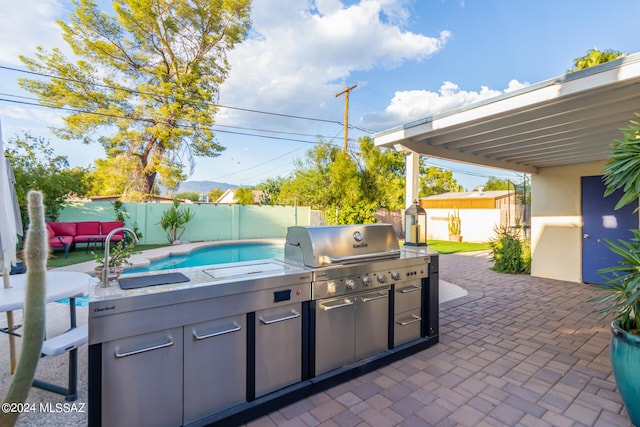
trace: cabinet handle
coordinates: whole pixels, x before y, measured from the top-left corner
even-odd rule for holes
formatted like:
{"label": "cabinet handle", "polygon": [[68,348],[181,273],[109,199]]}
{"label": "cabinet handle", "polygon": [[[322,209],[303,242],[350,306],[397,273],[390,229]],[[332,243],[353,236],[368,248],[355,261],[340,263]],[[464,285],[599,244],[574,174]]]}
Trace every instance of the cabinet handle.
{"label": "cabinet handle", "polygon": [[241,326],[238,323],[234,322],[233,326],[229,329],[219,331],[204,335],[198,335],[197,331],[193,328],[193,335],[196,340],[202,340],[213,337],[223,335],[229,333],[235,332],[241,330]]}
{"label": "cabinet handle", "polygon": [[300,316],[300,314],[296,311],[295,310],[291,310],[291,314],[286,316],[274,319],[264,319],[261,315],[259,318],[262,323],[266,325],[268,325],[279,322],[296,318]]}
{"label": "cabinet handle", "polygon": [[411,286],[413,287],[404,288],[399,290],[399,292],[404,294],[412,292],[423,289],[422,288],[422,286],[416,285]]}
{"label": "cabinet handle", "polygon": [[397,323],[402,326],[405,326],[422,320],[422,318],[421,317],[416,315],[412,315],[412,320],[398,321]]}
{"label": "cabinet handle", "polygon": [[138,354],[149,351],[155,350],[172,346],[175,342],[170,338],[169,337],[168,342],[161,344],[141,349],[135,350],[129,352],[121,353],[115,352],[115,357],[117,358],[121,358],[130,356]]}
{"label": "cabinet handle", "polygon": [[365,303],[371,301],[388,297],[388,294],[386,293],[381,293],[374,297],[362,297],[362,302]]}
{"label": "cabinet handle", "polygon": [[350,306],[354,304],[355,303],[351,300],[346,299],[344,303],[335,305],[328,306],[323,304],[318,304],[319,308],[320,308],[325,311],[327,311],[339,308]]}

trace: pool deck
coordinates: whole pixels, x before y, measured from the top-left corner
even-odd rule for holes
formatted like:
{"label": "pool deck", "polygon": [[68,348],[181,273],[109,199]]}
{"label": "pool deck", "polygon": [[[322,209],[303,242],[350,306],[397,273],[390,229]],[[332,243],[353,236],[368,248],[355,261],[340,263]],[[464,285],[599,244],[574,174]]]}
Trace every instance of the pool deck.
{"label": "pool deck", "polygon": [[[440,255],[440,279],[468,289],[468,295],[443,303],[440,307],[440,343],[432,347],[358,378],[299,401],[249,423],[246,427],[290,426],[630,426],[612,375],[609,360],[609,322],[593,314],[593,307],[585,302],[596,294],[586,285],[520,275],[503,275],[491,271],[488,252]],[[20,416],[18,426],[69,426],[86,424],[86,413],[32,413]],[[43,358],[38,368],[38,377],[45,379],[63,378],[66,371],[66,357]],[[79,402],[87,402],[87,345],[80,349]],[[0,336],[0,393],[4,393],[9,380],[6,337]],[[49,304],[47,313],[53,327],[63,328],[68,307],[58,304]],[[64,402],[62,397],[37,389],[31,389],[28,402]],[[78,307],[79,322],[86,322],[86,307]]]}

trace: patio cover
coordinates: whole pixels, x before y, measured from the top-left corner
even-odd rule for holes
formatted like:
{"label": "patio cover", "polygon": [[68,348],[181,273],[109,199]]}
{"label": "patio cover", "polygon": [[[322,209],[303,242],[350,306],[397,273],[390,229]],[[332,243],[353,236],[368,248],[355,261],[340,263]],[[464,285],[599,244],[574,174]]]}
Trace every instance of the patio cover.
{"label": "patio cover", "polygon": [[620,129],[628,126],[630,120],[640,119],[634,113],[640,113],[640,52],[601,65],[558,77],[466,107],[429,117],[375,134],[374,139],[376,145],[419,153],[423,156],[441,158],[465,163],[536,174],[539,168],[605,160],[609,157],[608,150],[613,140],[623,138]]}

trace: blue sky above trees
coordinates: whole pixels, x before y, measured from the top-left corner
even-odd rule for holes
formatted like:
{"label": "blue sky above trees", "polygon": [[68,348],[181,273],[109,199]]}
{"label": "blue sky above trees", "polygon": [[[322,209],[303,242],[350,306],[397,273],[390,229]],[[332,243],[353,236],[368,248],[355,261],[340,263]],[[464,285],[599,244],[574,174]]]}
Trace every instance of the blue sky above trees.
{"label": "blue sky above trees", "polygon": [[[320,135],[342,146],[344,98],[334,96],[350,85],[357,84],[350,97],[350,138],[355,138],[464,105],[563,74],[575,59],[591,48],[619,50],[626,53],[640,52],[640,41],[627,19],[640,14],[640,2],[633,0],[602,1],[502,0],[371,0],[349,1],[327,0],[254,0],[253,26],[246,41],[228,56],[233,68],[222,88],[218,119],[218,141],[228,149],[215,159],[199,159],[190,180],[212,180],[252,186],[269,177],[289,174],[295,159],[303,156]],[[74,8],[69,0],[24,0],[4,5],[0,21],[3,28],[3,48],[0,52],[0,66],[24,69],[17,55],[33,56],[36,45],[66,48],[55,20],[67,18]],[[16,102],[34,102],[32,95],[21,90],[15,81],[25,74],[0,68],[0,116],[5,140],[25,130],[51,140],[58,154],[67,155],[72,165],[86,166],[105,154],[100,146],[84,146],[79,142],[56,141],[47,127],[61,125],[61,112]],[[430,158],[427,164],[454,169],[454,177],[469,190],[485,182],[488,176],[513,177],[504,171],[473,168]],[[98,4],[110,9],[110,1],[98,0]]]}

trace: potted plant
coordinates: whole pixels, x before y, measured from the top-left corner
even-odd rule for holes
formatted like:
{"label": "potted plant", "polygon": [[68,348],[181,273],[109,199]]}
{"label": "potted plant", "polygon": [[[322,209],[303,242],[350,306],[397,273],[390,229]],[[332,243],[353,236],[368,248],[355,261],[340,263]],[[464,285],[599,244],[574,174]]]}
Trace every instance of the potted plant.
{"label": "potted plant", "polygon": [[[638,330],[640,326],[640,229],[631,230],[633,237],[628,241],[606,241],[608,248],[621,258],[618,264],[598,271],[602,276],[605,284],[593,284],[603,294],[589,301],[600,304],[599,313],[612,313],[614,317],[611,327],[612,333],[610,352],[611,365],[618,388],[632,423],[640,426],[640,354],[640,334]],[[605,197],[620,188],[625,192],[615,208],[638,202],[638,188],[640,188],[640,140],[640,123],[632,121],[632,125],[624,130],[625,140],[615,140],[612,145],[612,155],[605,169],[604,181],[607,186]]]}
{"label": "potted plant", "polygon": [[448,214],[448,225],[449,239],[450,241],[461,242],[463,237],[460,235],[461,227],[461,220],[459,214],[459,209],[454,209],[453,214]]}
{"label": "potted plant", "polygon": [[608,248],[622,258],[618,265],[599,270],[598,273],[603,275],[604,284],[591,284],[603,294],[590,300],[602,306],[596,312],[604,314],[612,313],[615,317],[611,325],[612,334],[610,349],[610,356],[613,373],[622,398],[632,422],[636,425],[640,425],[640,368],[640,333],[638,329],[640,322],[640,230],[632,230],[634,237],[628,241],[622,241],[618,243],[607,241]]}
{"label": "potted plant", "polygon": [[[132,250],[134,247],[134,243],[127,243],[126,241],[122,240],[111,246],[109,253],[109,276],[117,279],[122,273],[125,267],[132,264],[130,261],[131,256],[142,252]],[[94,252],[92,252],[95,260],[98,265],[93,269],[97,277],[99,280],[102,276],[104,268],[104,256],[100,257]]]}

